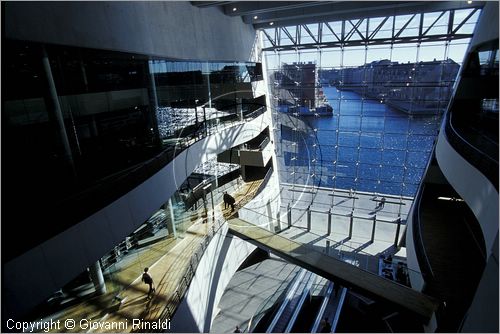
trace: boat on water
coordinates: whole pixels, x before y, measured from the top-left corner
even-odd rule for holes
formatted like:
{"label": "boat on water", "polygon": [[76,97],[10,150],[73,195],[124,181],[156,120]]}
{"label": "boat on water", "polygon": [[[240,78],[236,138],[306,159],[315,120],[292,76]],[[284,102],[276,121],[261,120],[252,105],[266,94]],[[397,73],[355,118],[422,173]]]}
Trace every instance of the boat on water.
{"label": "boat on water", "polygon": [[299,107],[283,105],[278,106],[278,111],[291,114],[295,116],[306,116],[327,117],[333,115],[333,108],[329,105],[325,104],[325,105],[312,108],[306,107]]}

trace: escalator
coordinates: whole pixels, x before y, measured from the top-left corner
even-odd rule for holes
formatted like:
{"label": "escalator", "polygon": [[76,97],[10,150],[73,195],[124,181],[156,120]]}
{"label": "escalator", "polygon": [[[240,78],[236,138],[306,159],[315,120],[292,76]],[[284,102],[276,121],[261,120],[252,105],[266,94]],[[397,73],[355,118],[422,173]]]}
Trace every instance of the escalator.
{"label": "escalator", "polygon": [[301,269],[272,307],[268,309],[267,314],[261,318],[259,322],[251,331],[255,332],[280,333],[319,332],[323,329],[322,319],[328,318],[328,320],[331,325],[331,331],[334,332],[346,294],[346,288],[341,288],[335,289],[333,283],[304,269]]}

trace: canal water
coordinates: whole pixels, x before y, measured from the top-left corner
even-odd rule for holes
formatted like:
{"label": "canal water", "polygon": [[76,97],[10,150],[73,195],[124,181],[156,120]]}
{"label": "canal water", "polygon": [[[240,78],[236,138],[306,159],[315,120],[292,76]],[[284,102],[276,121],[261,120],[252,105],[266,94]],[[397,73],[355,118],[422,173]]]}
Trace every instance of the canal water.
{"label": "canal water", "polygon": [[279,153],[283,159],[284,166],[281,170],[280,176],[283,182],[313,185],[397,195],[414,196],[422,177],[434,143],[441,121],[441,115],[413,116],[372,99],[363,99],[359,94],[348,91],[340,91],[333,87],[323,87],[323,91],[334,111],[331,117],[299,117],[305,124],[306,131],[298,131],[282,126]]}

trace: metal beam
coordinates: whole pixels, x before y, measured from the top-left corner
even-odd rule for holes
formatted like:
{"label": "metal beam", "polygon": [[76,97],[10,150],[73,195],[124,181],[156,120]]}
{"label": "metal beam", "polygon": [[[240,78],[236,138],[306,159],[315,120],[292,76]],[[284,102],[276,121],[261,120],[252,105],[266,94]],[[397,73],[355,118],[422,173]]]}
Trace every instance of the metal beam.
{"label": "metal beam", "polygon": [[273,22],[274,27],[337,21],[344,20],[353,20],[372,17],[384,17],[388,15],[412,15],[416,13],[424,13],[455,9],[480,8],[484,6],[485,1],[479,1],[468,4],[464,1],[421,1],[419,2],[379,1],[328,3],[324,5],[317,5],[306,10],[302,9],[279,10],[258,15],[258,19],[254,19],[254,15],[243,15],[243,22],[253,24],[256,29],[270,27],[270,22]]}
{"label": "metal beam", "polygon": [[[368,42],[368,46],[373,45],[400,44],[404,43],[431,42],[453,40],[463,39],[472,37],[472,34],[459,34],[449,35],[445,34],[443,35],[439,35],[420,37],[401,37],[396,39],[390,38],[371,39]],[[312,43],[296,45],[284,45],[273,47],[268,47],[261,49],[264,51],[287,51],[291,50],[295,51],[297,48],[301,50],[310,49],[337,48],[355,46],[366,46],[367,42],[362,40],[356,40],[350,41],[323,42],[320,44]]]}
{"label": "metal beam", "polygon": [[[371,19],[366,19],[366,36],[359,28],[365,19],[361,19],[354,23],[350,20],[345,20],[341,21],[342,30],[339,36],[328,22],[317,24],[321,26],[325,25],[337,40],[326,41],[313,33],[306,25],[299,25],[295,26],[296,34],[296,39],[292,38],[287,29],[282,27],[264,30],[266,35],[272,46],[264,48],[263,51],[274,50],[278,51],[282,50],[313,49],[332,47],[342,47],[366,45],[396,44],[407,43],[440,41],[447,40],[447,41],[472,37],[472,34],[459,34],[455,33],[476,13],[477,9],[473,9],[469,15],[450,33],[438,34],[429,33],[436,24],[443,16],[447,15],[447,31],[450,31],[454,18],[454,10],[442,11],[425,30],[423,26],[424,22],[422,13],[413,14],[408,20],[406,20],[401,28],[395,29],[396,21],[397,16],[385,16],[372,33],[368,36]],[[418,28],[412,35],[401,37],[411,22],[416,21],[417,14],[421,16],[418,22]],[[290,41],[273,38],[270,36],[273,30],[276,37],[278,32],[283,30],[287,35]],[[382,28],[392,30],[391,37],[377,37]],[[302,36],[309,36],[313,39],[314,43],[302,43]],[[353,34],[358,34],[362,39],[352,39]],[[391,24],[385,24],[392,18]]]}

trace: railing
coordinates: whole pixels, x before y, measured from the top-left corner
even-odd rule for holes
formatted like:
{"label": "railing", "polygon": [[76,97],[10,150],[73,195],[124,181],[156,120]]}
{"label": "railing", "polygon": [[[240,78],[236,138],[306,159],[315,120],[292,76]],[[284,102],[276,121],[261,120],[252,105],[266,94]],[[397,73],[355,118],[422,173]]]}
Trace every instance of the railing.
{"label": "railing", "polygon": [[[217,219],[214,223],[206,236],[202,240],[199,247],[191,257],[189,266],[186,268],[181,280],[173,293],[169,296],[165,302],[166,305],[159,318],[159,322],[167,321],[171,321],[175,313],[190,285],[205,251],[208,247],[211,241],[225,223],[225,219]],[[145,332],[156,332],[152,329]]]}
{"label": "railing", "polygon": [[195,132],[187,133],[183,133],[185,137],[177,138],[169,144],[164,145],[160,152],[153,157],[149,159],[115,173],[102,178],[90,184],[81,184],[80,189],[75,193],[67,195],[64,200],[55,203],[53,207],[48,209],[46,215],[50,215],[52,219],[56,219],[62,223],[54,225],[52,235],[59,233],[101,209],[124,194],[130,191],[159,171],[186,149],[198,141],[214,133],[235,125],[242,124],[247,120],[256,118],[266,112],[266,106],[262,106],[256,109],[247,111],[243,113],[243,120],[233,118],[224,123],[212,124],[209,131],[205,128],[199,126]]}
{"label": "railing", "polygon": [[498,161],[485,152],[484,152],[477,147],[473,145],[463,137],[453,124],[453,113],[449,112],[445,120],[445,133],[448,140],[452,147],[463,156],[466,160],[480,171],[484,175],[488,178],[498,192],[499,187]]}
{"label": "railing", "polygon": [[337,328],[340,317],[345,299],[347,294],[347,288],[344,287],[342,290],[340,298],[338,305],[332,324],[332,332],[336,332],[336,328]]}
{"label": "railing", "polygon": [[327,287],[327,289],[319,310],[316,316],[315,320],[311,329],[311,333],[315,333],[318,331],[321,321],[324,317],[324,313],[329,302],[334,288],[334,283],[330,281],[329,280]]}
{"label": "railing", "polygon": [[262,302],[260,306],[254,314],[250,319],[247,328],[246,332],[253,332],[260,321],[266,313],[266,311],[270,309],[278,300],[296,281],[304,270],[298,270],[295,274],[293,279],[290,281],[283,280],[283,281],[277,289],[276,292],[271,295],[263,302]]}
{"label": "railing", "polygon": [[255,145],[249,145],[251,144],[246,145],[246,149],[248,150],[257,151],[262,151],[270,141],[269,137],[266,136],[259,144]]}
{"label": "railing", "polygon": [[425,188],[423,182],[417,194],[414,204],[413,217],[413,239],[415,247],[415,250],[419,264],[421,267],[421,272],[424,279],[424,284],[429,282],[429,280],[433,278],[434,274],[428,257],[425,251],[425,245],[424,245],[421,227],[420,213],[421,209],[421,201]]}

